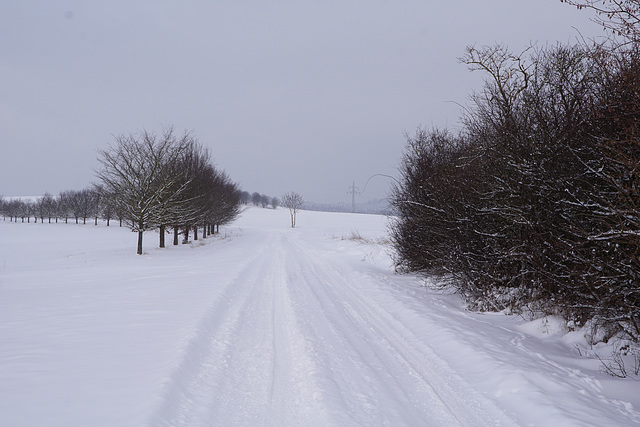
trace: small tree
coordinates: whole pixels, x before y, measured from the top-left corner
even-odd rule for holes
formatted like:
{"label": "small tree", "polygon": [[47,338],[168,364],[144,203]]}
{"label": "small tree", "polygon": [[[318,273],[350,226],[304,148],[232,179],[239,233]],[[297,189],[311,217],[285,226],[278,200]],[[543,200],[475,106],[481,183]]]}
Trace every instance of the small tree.
{"label": "small tree", "polygon": [[249,192],[245,191],[241,191],[240,195],[241,201],[244,205],[248,205],[249,204],[251,199],[251,195]]}
{"label": "small tree", "polygon": [[68,222],[68,218],[71,212],[71,202],[70,198],[72,197],[71,191],[64,191],[60,192],[57,198],[57,216],[64,219],[66,224]]}
{"label": "small tree", "polygon": [[70,190],[64,192],[61,196],[64,201],[65,205],[67,208],[69,215],[74,217],[77,225],[81,214],[81,206],[78,195],[79,192],[74,190]]}
{"label": "small tree", "polygon": [[23,204],[21,200],[17,199],[13,199],[5,202],[5,210],[6,214],[10,217],[10,221],[12,220],[16,223],[22,212],[22,206]]}
{"label": "small tree", "polygon": [[64,193],[64,198],[69,203],[70,210],[74,217],[77,224],[79,222],[79,218],[83,218],[83,224],[86,224],[86,219],[93,216],[97,210],[97,193],[90,189],[82,189],[84,190],[76,191],[72,190]]}
{"label": "small tree", "polygon": [[262,208],[266,208],[268,206],[269,202],[269,197],[265,195],[261,195],[260,200],[260,204]]}
{"label": "small tree", "polygon": [[210,234],[219,231],[219,226],[226,224],[234,220],[242,212],[241,203],[241,193],[236,184],[232,182],[226,174],[222,172],[217,172],[210,177],[209,193],[209,197],[211,201],[206,216],[206,221],[210,229]]}
{"label": "small tree", "polygon": [[290,213],[291,219],[291,227],[295,228],[297,212],[301,209],[304,203],[303,197],[299,194],[294,192],[289,192],[282,196],[281,202],[284,207],[288,208]]}
{"label": "small tree", "polygon": [[279,205],[280,202],[278,198],[277,197],[273,197],[271,200],[271,204],[273,209],[276,209]]}
{"label": "small tree", "polygon": [[56,200],[50,193],[46,192],[45,193],[39,202],[41,211],[41,217],[48,217],[48,222],[51,223],[51,219],[56,213]]}

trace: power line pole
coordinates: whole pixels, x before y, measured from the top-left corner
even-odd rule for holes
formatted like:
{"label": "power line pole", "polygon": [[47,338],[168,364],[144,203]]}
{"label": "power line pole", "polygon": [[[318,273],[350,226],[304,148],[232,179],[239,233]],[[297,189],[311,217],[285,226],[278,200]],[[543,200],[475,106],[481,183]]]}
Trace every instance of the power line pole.
{"label": "power line pole", "polygon": [[360,194],[358,191],[358,187],[355,186],[355,181],[353,181],[353,185],[350,187],[348,192],[346,193],[352,195],[352,212],[355,212],[355,198],[356,194]]}

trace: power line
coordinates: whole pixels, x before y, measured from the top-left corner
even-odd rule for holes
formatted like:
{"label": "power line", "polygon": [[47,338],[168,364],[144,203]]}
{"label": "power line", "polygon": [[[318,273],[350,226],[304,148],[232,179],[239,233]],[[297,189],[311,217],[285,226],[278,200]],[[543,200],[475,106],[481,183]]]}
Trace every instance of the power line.
{"label": "power line", "polygon": [[359,188],[355,186],[355,181],[353,181],[353,185],[350,187],[348,192],[346,193],[352,195],[352,212],[355,212],[355,198],[356,194],[361,194],[358,190],[360,189]]}
{"label": "power line", "polygon": [[347,194],[351,194],[352,198],[352,212],[355,212],[355,196],[360,195],[364,193],[370,180],[375,177],[379,176],[382,177],[389,178],[396,182],[396,184],[400,185],[398,179],[392,176],[384,174],[374,174],[368,178],[362,191],[359,191],[359,188],[355,186],[355,180],[347,193]]}
{"label": "power line", "polygon": [[368,178],[366,182],[363,190],[358,194],[363,194],[366,189],[368,184],[371,179],[378,176],[383,177],[389,178],[393,180],[399,185],[400,185],[399,180],[394,177],[389,175],[383,174],[374,174]]}

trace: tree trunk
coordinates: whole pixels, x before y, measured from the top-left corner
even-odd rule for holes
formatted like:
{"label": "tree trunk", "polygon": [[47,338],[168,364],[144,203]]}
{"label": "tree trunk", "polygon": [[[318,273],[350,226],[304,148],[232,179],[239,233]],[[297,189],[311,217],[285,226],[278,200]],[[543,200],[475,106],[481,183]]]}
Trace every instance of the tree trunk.
{"label": "tree trunk", "polygon": [[160,225],[159,230],[159,247],[161,248],[165,248],[165,225]]}
{"label": "tree trunk", "polygon": [[184,238],[182,243],[184,244],[188,243],[189,235],[190,231],[190,227],[191,226],[187,225],[184,230]]}
{"label": "tree trunk", "polygon": [[179,244],[178,239],[179,241],[179,228],[176,226],[174,226],[174,234],[173,245],[175,246]]}
{"label": "tree trunk", "polygon": [[197,241],[198,239],[198,227],[196,224],[194,227],[194,241]]}
{"label": "tree trunk", "polygon": [[138,232],[138,241],[137,250],[137,254],[140,255],[142,254],[142,249],[143,235],[143,231],[141,230],[139,231]]}

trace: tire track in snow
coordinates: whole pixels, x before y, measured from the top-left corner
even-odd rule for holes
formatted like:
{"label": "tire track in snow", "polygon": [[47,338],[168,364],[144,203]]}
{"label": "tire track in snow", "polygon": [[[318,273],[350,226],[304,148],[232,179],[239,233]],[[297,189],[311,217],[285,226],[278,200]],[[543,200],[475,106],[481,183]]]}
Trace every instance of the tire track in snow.
{"label": "tire track in snow", "polygon": [[244,284],[248,282],[246,278],[250,271],[250,266],[265,255],[266,247],[259,250],[245,261],[233,278],[226,283],[217,283],[213,286],[221,286],[223,291],[210,302],[210,307],[206,310],[193,335],[189,337],[185,352],[177,356],[180,360],[164,387],[165,391],[162,400],[150,421],[149,425],[186,425],[202,416],[203,405],[201,401],[207,393],[207,381],[219,366],[224,366],[227,362],[224,356],[224,350],[233,343],[232,329],[239,321],[243,308],[247,303],[247,299],[251,294]]}
{"label": "tire track in snow", "polygon": [[213,301],[199,325],[197,332],[190,340],[189,349],[169,382],[165,396],[150,425],[301,425],[326,425],[329,421],[324,417],[310,373],[315,371],[305,352],[307,345],[297,326],[287,289],[281,238],[277,235],[264,237],[256,254],[243,263],[235,277],[225,285],[223,293]]}
{"label": "tire track in snow", "polygon": [[[438,425],[513,425],[514,421],[492,402],[472,388],[408,328],[368,298],[365,292],[358,292],[352,284],[358,273],[347,276],[348,266],[341,266],[341,270],[329,263],[317,264],[316,257],[299,244],[295,250],[298,254],[297,264],[290,267],[292,274],[302,277],[308,295],[313,295],[314,301],[306,301],[305,308],[316,304],[316,312],[305,326],[319,343],[330,344],[318,346],[327,349],[321,357],[325,370],[335,371],[333,385],[342,402],[334,402],[349,418],[341,419],[341,424],[357,424],[363,421],[376,424],[401,425],[421,424]],[[342,370],[351,381],[340,381]],[[390,414],[395,414],[394,418],[384,419]],[[332,340],[340,345],[330,346]],[[348,359],[335,355],[346,354]],[[354,376],[361,380],[353,382]],[[301,291],[300,298],[306,297]]]}

